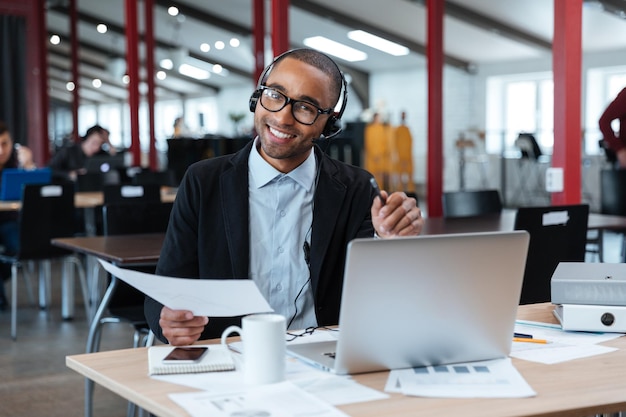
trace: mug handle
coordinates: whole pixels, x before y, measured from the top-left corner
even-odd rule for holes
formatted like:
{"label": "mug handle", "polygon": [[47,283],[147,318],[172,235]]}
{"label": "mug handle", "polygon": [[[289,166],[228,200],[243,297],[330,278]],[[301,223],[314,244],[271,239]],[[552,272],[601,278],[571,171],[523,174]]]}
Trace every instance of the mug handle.
{"label": "mug handle", "polygon": [[242,331],[241,327],[234,325],[232,325],[225,329],[222,334],[221,339],[221,344],[225,346],[230,349],[231,349],[229,345],[226,340],[232,333],[236,333],[240,335],[241,336],[243,332]]}

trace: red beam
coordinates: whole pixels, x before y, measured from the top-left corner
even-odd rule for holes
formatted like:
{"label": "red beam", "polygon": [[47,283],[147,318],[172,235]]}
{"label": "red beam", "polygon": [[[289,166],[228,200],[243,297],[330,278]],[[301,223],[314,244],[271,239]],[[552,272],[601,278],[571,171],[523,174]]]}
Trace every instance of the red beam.
{"label": "red beam", "polygon": [[274,56],[278,56],[289,49],[289,4],[289,0],[272,0],[272,48]]}
{"label": "red beam", "polygon": [[563,192],[552,193],[552,203],[556,205],[563,204],[578,204],[581,200],[581,150],[582,146],[581,123],[581,78],[582,56],[581,30],[582,22],[582,6],[583,0],[554,0],[554,9],[553,71],[554,75],[554,147],[551,166],[563,168],[564,184]]}
{"label": "red beam", "polygon": [[443,47],[443,30],[444,0],[428,0],[427,5],[427,46],[426,50],[428,77],[427,75],[428,91],[427,106],[428,110],[427,121],[428,142],[427,173],[427,204],[429,217],[439,217],[443,216],[442,201],[443,183],[442,179],[443,173],[443,153],[442,149],[443,135],[442,121],[443,103],[442,97],[443,81],[443,64],[444,60]]}
{"label": "red beam", "polygon": [[125,0],[126,40],[127,66],[128,74],[130,79],[128,84],[129,96],[130,120],[131,151],[133,159],[132,166],[141,166],[141,153],[139,135],[139,69],[138,46],[139,41],[137,19],[137,4],[136,0]]}
{"label": "red beam", "polygon": [[146,53],[146,66],[147,88],[148,86],[147,96],[149,119],[149,165],[152,171],[158,170],[158,161],[156,147],[155,124],[155,87],[154,70],[155,57],[154,50],[155,46],[154,31],[154,0],[144,0],[145,32],[146,32],[144,37]]}
{"label": "red beam", "polygon": [[265,39],[265,15],[264,0],[253,0],[253,20],[252,24],[253,46],[253,52],[255,59],[255,64],[253,76],[254,78],[253,82],[257,83],[264,69]]}
{"label": "red beam", "polygon": [[78,51],[79,47],[78,34],[78,18],[76,0],[70,0],[69,6],[70,24],[71,64],[71,68],[72,80],[74,84],[74,89],[72,92],[72,116],[73,122],[72,139],[78,142],[80,134],[78,131],[78,111],[80,103],[79,88],[80,90],[79,67],[79,58]]}

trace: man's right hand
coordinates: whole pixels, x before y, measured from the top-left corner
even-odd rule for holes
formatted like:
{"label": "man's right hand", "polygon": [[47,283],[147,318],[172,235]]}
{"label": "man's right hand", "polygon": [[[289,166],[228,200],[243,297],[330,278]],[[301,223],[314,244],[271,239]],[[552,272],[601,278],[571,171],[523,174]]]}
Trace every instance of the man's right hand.
{"label": "man's right hand", "polygon": [[171,345],[178,346],[190,345],[199,339],[209,321],[208,317],[200,316],[193,316],[192,311],[182,310],[173,310],[167,307],[163,307],[161,311],[159,323],[161,327],[163,335]]}

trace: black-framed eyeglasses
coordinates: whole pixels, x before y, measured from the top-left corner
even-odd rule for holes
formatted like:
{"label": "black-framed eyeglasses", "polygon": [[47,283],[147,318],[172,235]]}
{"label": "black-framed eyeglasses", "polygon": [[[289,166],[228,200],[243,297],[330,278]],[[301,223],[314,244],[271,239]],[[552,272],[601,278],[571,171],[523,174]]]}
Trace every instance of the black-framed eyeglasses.
{"label": "black-framed eyeglasses", "polygon": [[310,125],[314,124],[320,114],[329,114],[333,112],[333,108],[323,109],[310,102],[299,100],[295,100],[287,96],[278,90],[265,86],[261,86],[260,103],[262,107],[271,112],[277,112],[281,110],[290,103],[291,105],[291,112],[295,120],[304,125]]}

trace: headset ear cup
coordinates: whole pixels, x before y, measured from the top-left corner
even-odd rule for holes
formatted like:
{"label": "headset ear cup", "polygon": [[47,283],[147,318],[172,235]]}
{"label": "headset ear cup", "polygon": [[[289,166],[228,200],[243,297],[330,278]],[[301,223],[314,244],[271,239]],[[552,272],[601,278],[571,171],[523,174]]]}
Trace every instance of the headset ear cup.
{"label": "headset ear cup", "polygon": [[262,90],[258,89],[254,91],[250,98],[249,103],[249,107],[250,111],[254,113],[256,108],[257,103],[259,99],[261,92],[261,91]]}
{"label": "headset ear cup", "polygon": [[329,139],[337,135],[342,129],[340,121],[335,115],[331,115],[327,121],[322,134],[325,138]]}

